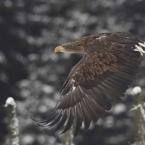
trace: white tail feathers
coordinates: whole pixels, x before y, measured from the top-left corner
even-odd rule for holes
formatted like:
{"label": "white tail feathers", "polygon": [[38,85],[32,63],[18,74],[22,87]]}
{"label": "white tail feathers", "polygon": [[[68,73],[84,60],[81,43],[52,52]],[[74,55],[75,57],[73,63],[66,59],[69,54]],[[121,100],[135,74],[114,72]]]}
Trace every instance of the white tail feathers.
{"label": "white tail feathers", "polygon": [[139,43],[135,45],[135,47],[134,51],[136,51],[140,52],[140,53],[142,56],[144,52],[145,54],[145,42],[143,43],[139,42]]}

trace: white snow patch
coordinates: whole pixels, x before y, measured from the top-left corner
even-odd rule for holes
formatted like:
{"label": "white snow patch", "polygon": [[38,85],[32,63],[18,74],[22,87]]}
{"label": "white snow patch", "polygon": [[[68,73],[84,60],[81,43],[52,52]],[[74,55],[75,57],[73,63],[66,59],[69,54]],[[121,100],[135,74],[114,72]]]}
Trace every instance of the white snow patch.
{"label": "white snow patch", "polygon": [[103,126],[106,128],[112,128],[110,127],[114,126],[114,118],[112,116],[108,116],[108,118],[107,116]]}
{"label": "white snow patch", "polygon": [[48,108],[46,107],[48,106],[42,105],[39,107],[39,112],[44,113],[46,112]]}
{"label": "white snow patch", "polygon": [[9,105],[14,106],[12,107],[16,108],[16,104],[13,98],[11,97],[9,97],[6,101],[5,107],[6,106],[7,107]]}
{"label": "white snow patch", "polygon": [[119,104],[118,104],[114,106],[112,111],[113,111],[114,114],[119,114],[126,111],[127,109],[125,105],[121,103]]}
{"label": "white snow patch", "polygon": [[32,144],[34,141],[35,137],[30,135],[24,135],[22,139],[22,144]]}
{"label": "white snow patch", "polygon": [[133,88],[131,92],[132,95],[136,95],[141,93],[142,91],[141,87],[137,86]]}
{"label": "white snow patch", "polygon": [[47,94],[49,94],[53,92],[53,87],[48,85],[43,85],[42,87],[42,91]]}

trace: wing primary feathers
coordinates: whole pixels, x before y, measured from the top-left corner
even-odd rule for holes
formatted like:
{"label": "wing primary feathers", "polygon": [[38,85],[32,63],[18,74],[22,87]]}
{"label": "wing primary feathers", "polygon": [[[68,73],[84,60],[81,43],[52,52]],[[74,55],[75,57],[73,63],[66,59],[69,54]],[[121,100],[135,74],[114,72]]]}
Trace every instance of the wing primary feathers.
{"label": "wing primary feathers", "polygon": [[38,124],[44,124],[49,122],[53,120],[58,114],[56,111],[53,115],[52,113],[49,119],[40,120],[36,120],[32,118],[32,120],[36,122]]}
{"label": "wing primary feathers", "polygon": [[66,94],[65,97],[66,97],[66,101],[64,105],[64,109],[67,108],[67,110],[70,106],[69,105],[70,97],[69,99],[68,94]]}
{"label": "wing primary feathers", "polygon": [[54,109],[49,113],[48,114],[44,114],[44,115],[40,113],[37,112],[37,113],[41,118],[45,118],[46,119],[51,117],[56,111],[60,103],[61,102],[58,102]]}
{"label": "wing primary feathers", "polygon": [[133,79],[126,78],[123,76],[117,73],[116,74],[115,72],[114,77],[118,78],[119,81],[125,83],[127,83],[129,85],[132,83]]}
{"label": "wing primary feathers", "polygon": [[116,101],[119,101],[120,103],[121,99],[117,94],[112,93],[110,89],[108,89],[104,88],[104,85],[99,85],[97,88],[103,92],[106,96]]}
{"label": "wing primary feathers", "polygon": [[123,77],[128,79],[129,77],[130,80],[134,80],[136,77],[123,72],[124,71],[119,71],[117,74],[121,76],[123,76]]}
{"label": "wing primary feathers", "polygon": [[111,84],[115,84],[113,85],[119,88],[119,89],[124,90],[128,89],[128,88],[127,84],[122,83],[118,83],[120,82],[116,80],[112,78],[111,79],[112,75],[111,77],[106,79],[105,82],[107,81],[107,83],[110,82]]}
{"label": "wing primary feathers", "polygon": [[[82,101],[81,99],[81,102],[84,102],[85,106],[85,107],[90,114],[92,119],[93,119],[94,123],[96,119],[95,120],[95,115],[93,115],[90,109],[90,107],[85,100],[86,96],[82,91],[81,93],[80,86],[78,86],[77,90],[76,90],[79,97],[81,97]],[[89,102],[88,101],[88,103],[89,103]]]}
{"label": "wing primary feathers", "polygon": [[76,92],[76,96],[78,100],[77,102],[81,102],[82,100],[83,97],[84,99],[85,95],[80,93],[80,89],[79,86],[78,86],[75,91]]}
{"label": "wing primary feathers", "polygon": [[89,93],[92,93],[88,96],[91,97],[94,101],[94,98],[96,102],[97,101],[99,105],[107,110],[110,110],[112,106],[108,101],[103,93],[101,93],[97,88],[93,88],[89,90]]}
{"label": "wing primary feathers", "polygon": [[66,84],[61,93],[63,95],[67,94],[70,89],[72,86],[73,80],[71,78]]}
{"label": "wing primary feathers", "polygon": [[37,122],[38,125],[42,127],[45,127],[52,126],[57,123],[60,119],[61,118],[61,114],[59,113],[58,115],[51,120],[50,121],[46,120],[42,121],[44,122],[38,122],[40,123]]}
{"label": "wing primary feathers", "polygon": [[[103,86],[106,90],[110,90],[107,92],[109,92],[115,95],[116,97],[114,98],[119,97],[123,97],[124,95],[122,91],[116,89],[115,87],[113,88],[109,85],[104,82],[103,82],[101,86]],[[113,98],[113,97],[112,96],[112,98]]]}
{"label": "wing primary feathers", "polygon": [[56,124],[60,119],[62,115],[62,113],[61,115],[62,109],[57,116],[48,126],[52,126]]}
{"label": "wing primary feathers", "polygon": [[[76,110],[75,117],[76,115],[75,121],[76,121],[74,133],[74,136],[76,136],[80,129],[81,128],[83,119],[84,119],[82,110],[81,105],[79,102],[75,107],[76,108],[78,108]],[[76,107],[76,106],[77,106],[77,107]]]}
{"label": "wing primary feathers", "polygon": [[124,68],[120,70],[122,72],[126,74],[128,74],[132,76],[135,76],[137,72],[136,70],[131,70],[131,72],[128,68],[124,67]]}
{"label": "wing primary feathers", "polygon": [[91,118],[89,113],[84,103],[84,101],[81,101],[80,103],[82,107],[82,110],[84,118],[85,130],[86,131],[89,127],[91,122]]}
{"label": "wing primary feathers", "polygon": [[[98,115],[96,116],[103,117],[103,115],[104,117],[105,109],[101,107],[98,103],[98,101],[97,103],[94,99],[90,98],[86,93],[86,98],[84,98],[88,100],[86,102],[90,104],[90,107],[93,113],[96,114]],[[94,113],[94,111],[95,111],[95,112]]]}
{"label": "wing primary feathers", "polygon": [[90,99],[91,100],[95,103],[95,107],[97,105],[98,106],[99,105],[101,107],[107,109],[105,110],[110,110],[112,106],[104,97],[104,94],[103,93],[99,94],[99,91],[98,93],[97,88],[93,88],[89,90],[88,89],[87,93]]}
{"label": "wing primary feathers", "polygon": [[128,85],[132,82],[130,81],[131,80],[127,81],[123,78],[119,78],[115,73],[114,75],[110,76],[111,79],[119,82],[122,84],[126,85],[127,83],[127,87],[128,89]]}
{"label": "wing primary feathers", "polygon": [[[66,107],[65,106],[67,98],[67,96],[63,96],[62,94],[60,101],[59,99],[60,103],[60,104],[58,108],[61,109],[65,109]],[[62,98],[63,98],[63,99],[62,100]]]}
{"label": "wing primary feathers", "polygon": [[125,91],[125,89],[123,88],[118,86],[118,84],[114,83],[113,83],[107,79],[103,82],[108,85],[109,85],[111,89],[115,89],[116,91],[120,93],[124,93]]}
{"label": "wing primary feathers", "polygon": [[[39,123],[37,122],[38,125],[42,127],[46,127],[51,126],[51,122],[53,124],[54,121],[57,120],[59,120],[61,117],[61,115],[59,114],[54,118],[52,119],[54,120],[48,121],[46,119],[46,121]],[[59,118],[59,119],[58,119],[58,118]]]}
{"label": "wing primary feathers", "polygon": [[94,110],[95,110],[93,106],[93,104],[90,104],[88,99],[87,98],[86,96],[83,100],[91,116],[93,122],[95,123],[98,119],[99,118],[97,114]]}
{"label": "wing primary feathers", "polygon": [[65,122],[67,118],[66,110],[67,109],[63,110],[62,114],[63,113],[61,118],[57,125],[55,126],[55,130],[57,130],[62,127]]}
{"label": "wing primary feathers", "polygon": [[[118,89],[119,87],[119,89],[123,88],[125,88],[124,85],[125,84],[121,84],[116,81],[116,83],[113,79],[111,83],[111,80],[109,80],[112,75],[114,75],[114,72],[110,77],[105,79],[105,80],[100,83],[101,85],[102,83],[103,82],[112,86],[115,87],[119,85]],[[98,77],[103,80],[103,77],[101,76]],[[123,90],[124,90],[125,89],[123,89]]]}
{"label": "wing primary feathers", "polygon": [[71,112],[71,108],[69,108],[68,111],[68,119],[65,127],[61,134],[64,133],[69,130],[73,123],[74,118],[73,117],[72,113]]}
{"label": "wing primary feathers", "polygon": [[76,103],[75,103],[73,94],[75,93],[72,92],[68,94],[69,99],[69,103],[70,107],[71,107],[75,106]]}

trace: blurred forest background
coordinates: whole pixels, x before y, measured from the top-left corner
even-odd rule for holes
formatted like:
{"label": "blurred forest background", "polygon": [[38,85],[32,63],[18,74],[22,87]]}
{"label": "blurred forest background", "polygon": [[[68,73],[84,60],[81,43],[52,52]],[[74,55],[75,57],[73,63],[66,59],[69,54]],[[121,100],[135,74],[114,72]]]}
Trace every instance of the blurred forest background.
{"label": "blurred forest background", "polygon": [[[61,86],[71,69],[82,57],[80,54],[64,54],[62,53],[56,54],[52,51],[55,47],[63,43],[76,40],[78,38],[88,35],[105,32],[125,31],[129,31],[145,39],[145,0],[0,0],[0,145],[4,145],[7,136],[6,123],[6,117],[3,105],[8,97],[11,96],[17,101],[17,114],[20,125],[20,141],[21,145],[40,145],[44,144],[44,135],[41,128],[35,125],[30,116],[38,117],[37,112],[44,113],[54,107],[58,99]],[[129,92],[130,92],[131,88],[138,85],[145,89],[145,56],[142,60],[141,67],[136,80],[129,89],[127,94],[120,103],[116,103],[110,112],[106,113],[105,117],[99,121],[96,125],[92,125],[90,130],[86,132],[81,131],[75,139],[76,145],[129,145],[134,143],[134,128],[132,116],[129,109],[132,108],[132,98]],[[57,135],[53,132],[48,134],[46,130],[46,144],[52,143]],[[60,144],[60,139],[57,139],[55,145]]]}

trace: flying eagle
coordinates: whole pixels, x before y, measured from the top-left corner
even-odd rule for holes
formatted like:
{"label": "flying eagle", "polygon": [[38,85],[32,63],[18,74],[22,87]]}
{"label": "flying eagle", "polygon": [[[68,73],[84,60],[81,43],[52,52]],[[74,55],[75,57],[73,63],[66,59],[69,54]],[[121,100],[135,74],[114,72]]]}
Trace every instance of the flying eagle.
{"label": "flying eagle", "polygon": [[76,136],[84,121],[84,128],[86,131],[89,127],[91,122],[97,122],[99,118],[104,116],[106,110],[110,110],[112,106],[108,100],[112,99],[116,101],[120,101],[128,87],[132,83],[135,78],[139,68],[141,56],[145,53],[145,40],[131,33],[127,32],[118,32],[114,33],[104,33],[87,36],[79,39],[73,42],[66,43],[59,46],[54,49],[54,52],[84,53],[84,57],[74,66],[67,78],[62,87],[61,96],[56,106],[52,112],[45,116],[45,119],[39,120],[34,120],[39,125],[47,128],[51,130],[57,130],[61,128],[65,123],[65,126],[62,133],[65,133],[74,123],[75,129],[74,133]]}

